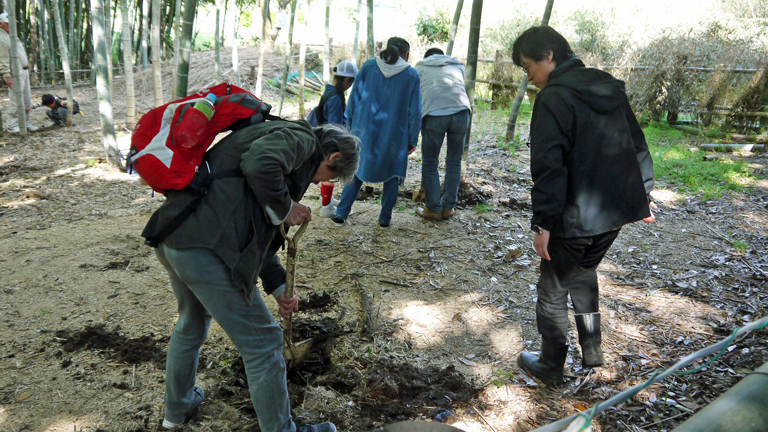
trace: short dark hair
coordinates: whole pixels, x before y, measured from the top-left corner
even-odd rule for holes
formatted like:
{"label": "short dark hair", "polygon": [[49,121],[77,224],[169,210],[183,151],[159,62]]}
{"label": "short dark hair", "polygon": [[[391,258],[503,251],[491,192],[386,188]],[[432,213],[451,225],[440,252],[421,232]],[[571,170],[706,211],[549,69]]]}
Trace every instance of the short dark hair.
{"label": "short dark hair", "polygon": [[522,67],[521,55],[538,62],[544,60],[552,52],[554,62],[558,65],[569,58],[575,56],[567,40],[560,34],[548,25],[534,26],[526,30],[514,41],[513,46],[512,59],[515,65]]}
{"label": "short dark hair", "polygon": [[395,64],[400,56],[401,57],[406,53],[410,51],[410,45],[405,39],[398,37],[393,37],[387,40],[387,48],[380,53],[380,57],[388,64]]}
{"label": "short dark hair", "polygon": [[425,52],[424,58],[427,58],[433,55],[444,55],[444,52],[439,48],[434,47],[436,48],[431,48]]}
{"label": "short dark hair", "polygon": [[42,95],[42,104],[47,106],[48,105],[55,102],[56,99],[55,96],[54,96],[50,94],[46,94]]}

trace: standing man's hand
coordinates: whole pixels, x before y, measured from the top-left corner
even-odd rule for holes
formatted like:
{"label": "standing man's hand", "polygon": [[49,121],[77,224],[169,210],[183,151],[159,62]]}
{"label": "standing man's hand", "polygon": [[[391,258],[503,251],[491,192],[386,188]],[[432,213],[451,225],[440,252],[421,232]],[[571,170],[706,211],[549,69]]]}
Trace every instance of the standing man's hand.
{"label": "standing man's hand", "polygon": [[278,311],[279,315],[286,319],[290,318],[293,311],[298,311],[298,300],[295,295],[290,298],[286,298],[284,293],[282,294],[276,299],[279,307]]}
{"label": "standing man's hand", "polygon": [[412,154],[417,148],[417,146],[413,145],[409,145],[408,148],[408,155]]}
{"label": "standing man's hand", "polygon": [[541,258],[549,261],[551,259],[548,252],[548,245],[550,237],[550,231],[543,231],[540,233],[535,234],[534,243],[534,247],[537,253]]}
{"label": "standing man's hand", "polygon": [[284,223],[285,227],[298,226],[302,224],[311,220],[311,211],[308,207],[298,203],[294,201],[291,209],[286,219],[285,219]]}
{"label": "standing man's hand", "polygon": [[657,206],[653,201],[649,202],[650,212],[650,216],[642,219],[643,221],[647,223],[651,223],[655,222],[655,215],[653,214],[653,210],[658,210]]}
{"label": "standing man's hand", "polygon": [[11,76],[8,76],[4,78],[6,83],[10,89],[12,89],[14,88],[13,79]]}

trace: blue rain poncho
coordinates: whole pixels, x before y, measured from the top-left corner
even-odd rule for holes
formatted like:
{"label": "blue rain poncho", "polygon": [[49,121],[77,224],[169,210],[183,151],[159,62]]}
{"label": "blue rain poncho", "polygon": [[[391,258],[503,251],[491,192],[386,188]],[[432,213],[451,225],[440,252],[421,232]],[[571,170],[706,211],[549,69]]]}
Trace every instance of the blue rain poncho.
{"label": "blue rain poncho", "polygon": [[362,181],[372,183],[383,183],[395,177],[406,178],[408,147],[417,145],[421,124],[421,102],[420,79],[418,71],[401,58],[393,65],[389,65],[379,58],[367,60],[359,71],[347,104],[346,114],[348,127],[351,133],[361,139],[360,163],[357,175]]}

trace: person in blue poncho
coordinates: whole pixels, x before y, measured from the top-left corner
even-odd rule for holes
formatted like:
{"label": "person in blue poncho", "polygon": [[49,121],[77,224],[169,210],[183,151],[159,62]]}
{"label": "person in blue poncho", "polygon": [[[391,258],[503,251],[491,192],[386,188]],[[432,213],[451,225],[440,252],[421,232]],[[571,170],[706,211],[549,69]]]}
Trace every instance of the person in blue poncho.
{"label": "person in blue poncho", "polygon": [[393,209],[397,200],[399,185],[406,175],[408,155],[415,151],[421,126],[421,95],[419,74],[408,62],[411,47],[405,39],[393,37],[388,40],[386,49],[376,58],[367,60],[359,70],[347,104],[346,113],[348,127],[351,133],[361,139],[362,145],[359,168],[353,180],[344,188],[336,213],[331,219],[339,227],[344,224],[364,182],[383,184],[379,225],[386,228],[390,225]]}

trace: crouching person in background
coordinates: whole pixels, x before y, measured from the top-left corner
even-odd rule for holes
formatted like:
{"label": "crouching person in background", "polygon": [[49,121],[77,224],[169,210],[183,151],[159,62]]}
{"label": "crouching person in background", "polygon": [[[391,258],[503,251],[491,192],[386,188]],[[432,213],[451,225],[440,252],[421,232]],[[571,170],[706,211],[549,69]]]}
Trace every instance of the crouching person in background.
{"label": "crouching person in background", "polygon": [[[70,108],[66,97],[62,98],[57,97],[51,94],[44,94],[42,97],[42,104],[50,109],[45,113],[54,125],[66,125],[67,110]],[[72,116],[81,112],[78,102],[76,100],[72,102],[73,109]]]}
{"label": "crouching person in background", "polygon": [[279,226],[297,226],[312,219],[310,209],[299,203],[310,184],[338,178],[342,182],[350,180],[359,164],[359,146],[357,138],[334,126],[312,128],[303,120],[296,122],[280,121],[266,122],[243,128],[229,135],[211,149],[205,157],[212,173],[238,173],[214,180],[195,211],[176,229],[161,241],[153,241],[168,223],[199,197],[191,188],[167,192],[167,200],[152,216],[142,234],[156,247],[156,256],[168,272],[174,294],[177,300],[179,317],[172,334],[167,353],[164,428],[171,428],[183,423],[204,399],[204,391],[195,385],[199,351],[207,335],[211,318],[215,319],[238,348],[245,366],[252,401],[262,432],[335,432],[332,422],[315,425],[295,425],[292,419],[286,382],[286,365],[282,354],[283,332],[255,288],[257,277],[261,279],[262,287],[277,300],[280,315],[287,318],[299,308],[296,297],[286,298],[284,294],[286,273],[276,254],[283,241]]}
{"label": "crouching person in background", "polygon": [[541,356],[522,353],[517,362],[523,370],[549,384],[561,384],[568,347],[568,294],[573,302],[583,366],[589,368],[604,365],[601,343],[598,284],[596,268],[624,225],[641,220],[653,223],[654,217],[649,207],[656,209],[649,196],[654,186],[653,162],[643,133],[627,99],[623,82],[600,70],[588,68],[573,53],[566,39],[549,26],[537,26],[524,31],[513,43],[513,62],[525,71],[530,82],[541,90],[535,101],[531,122],[531,175],[534,183],[531,194],[533,213],[530,227],[535,231],[534,246],[541,260],[536,313],[538,330],[542,337]]}

